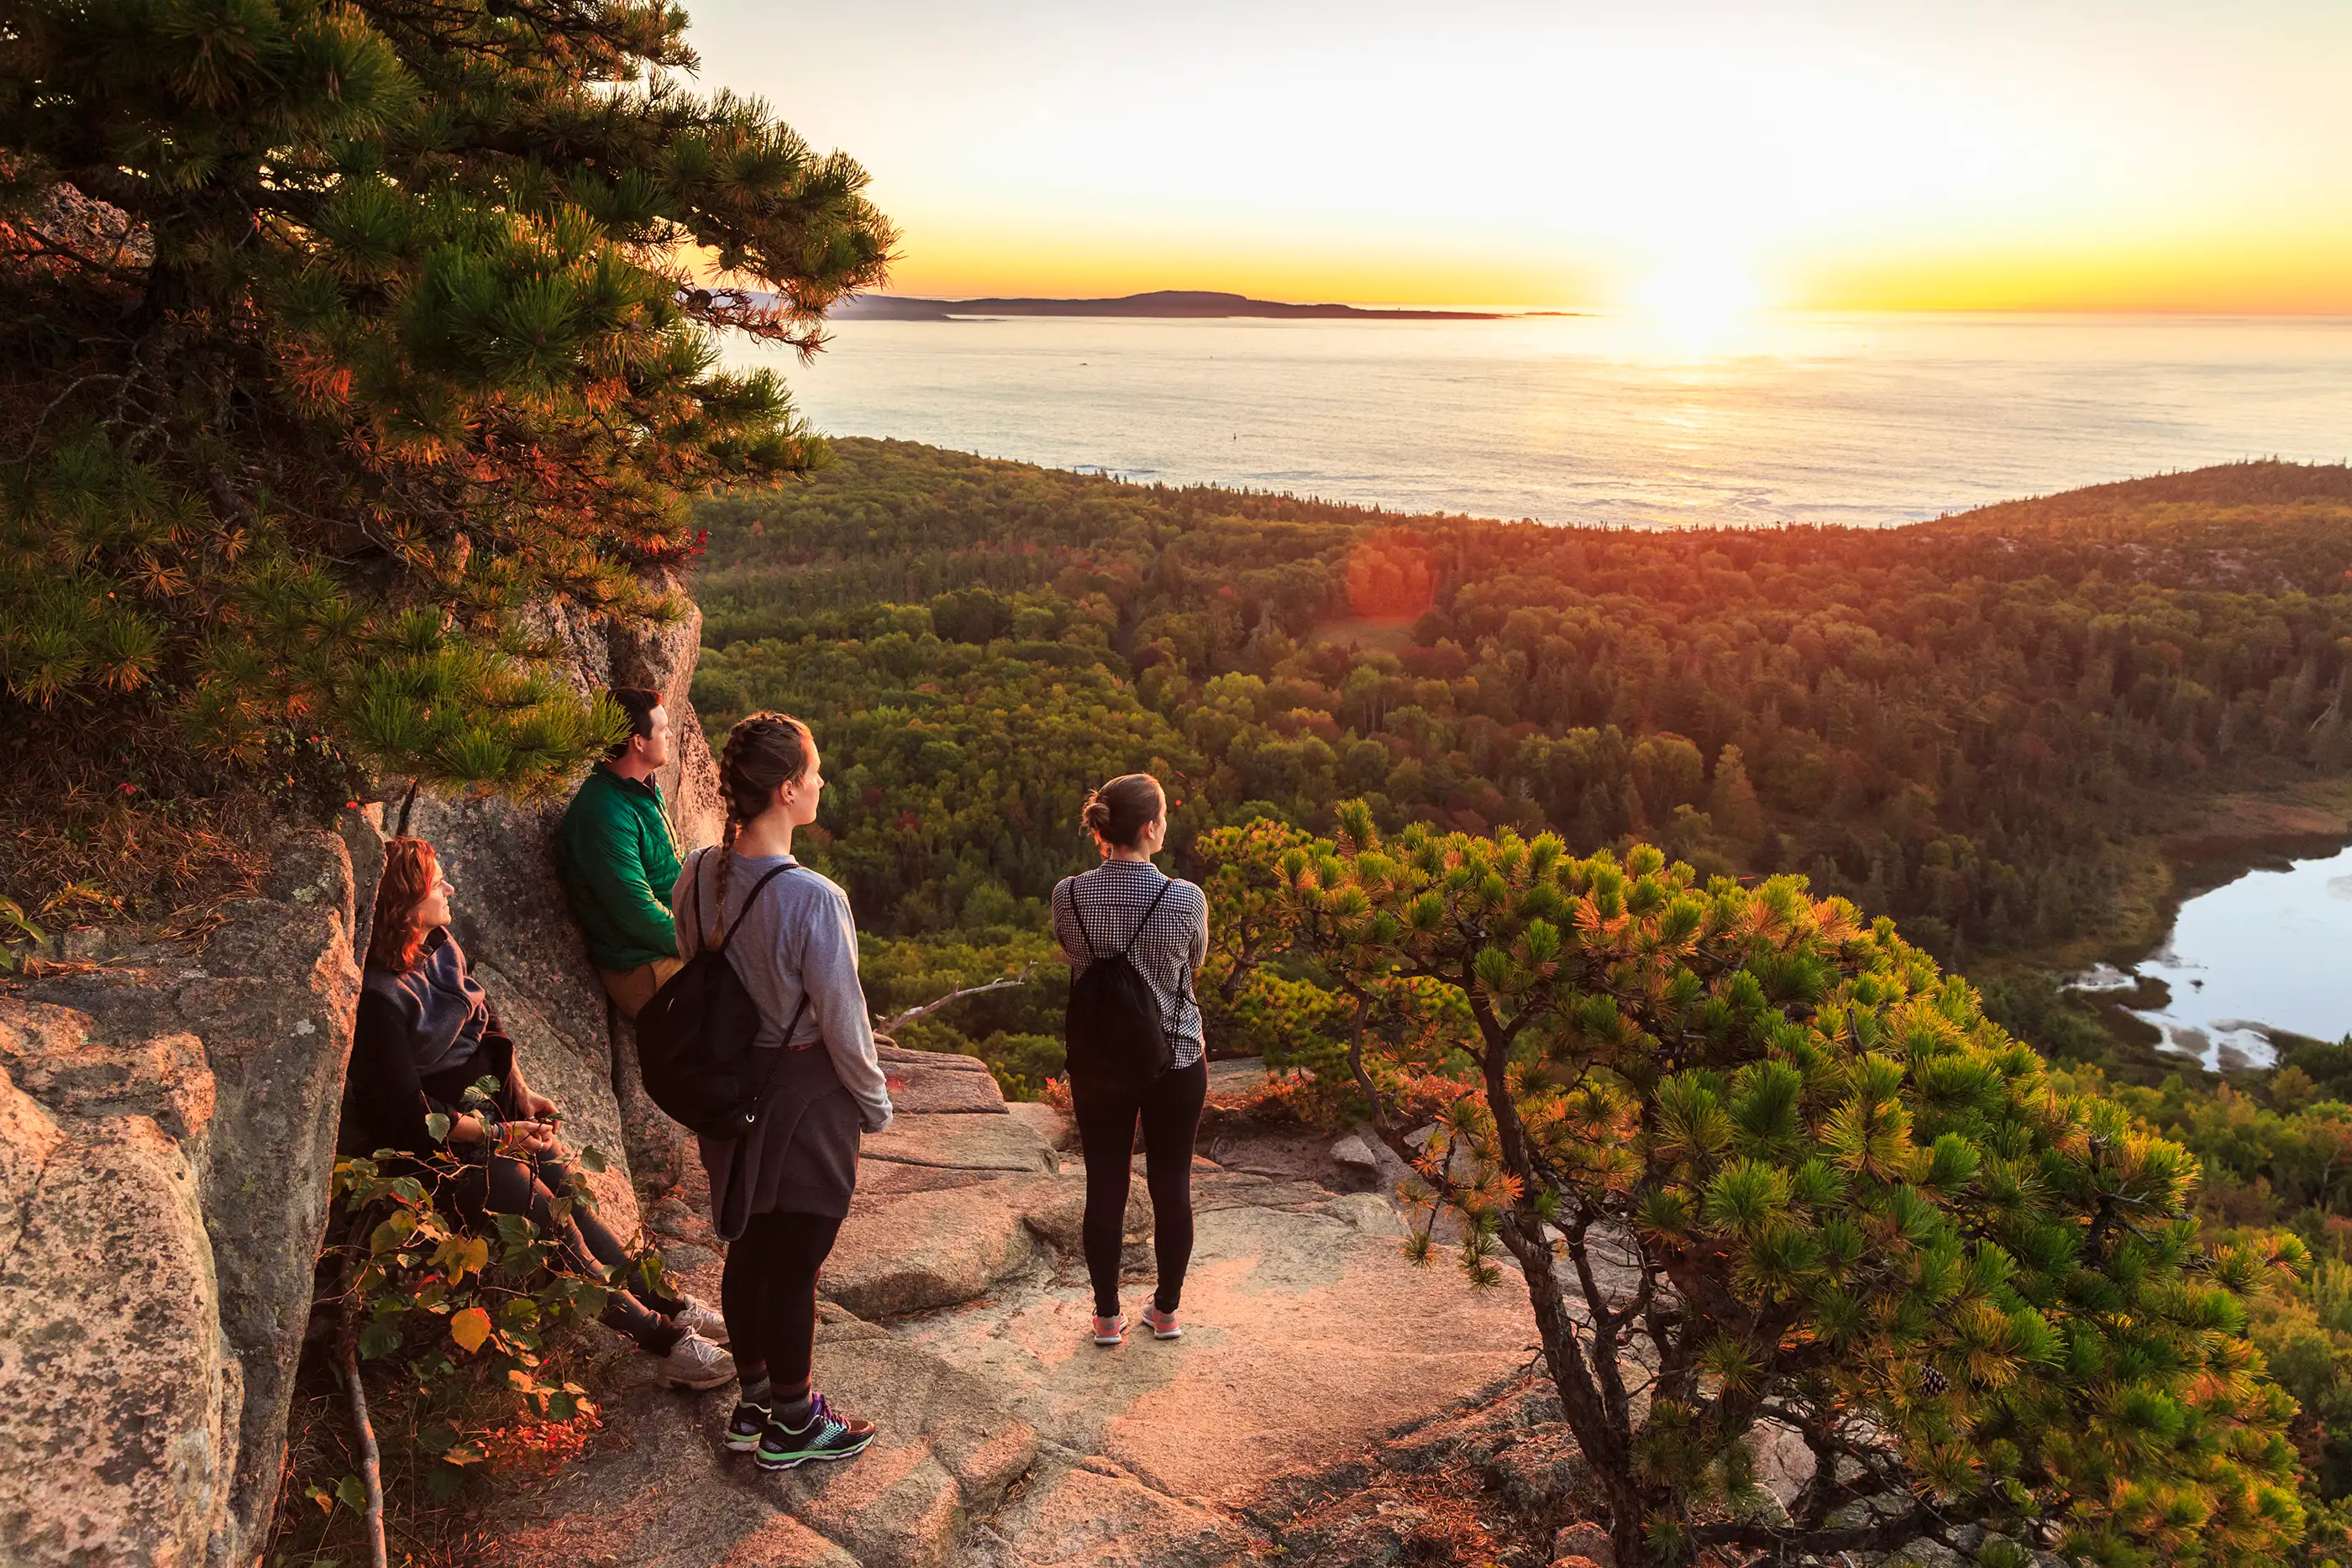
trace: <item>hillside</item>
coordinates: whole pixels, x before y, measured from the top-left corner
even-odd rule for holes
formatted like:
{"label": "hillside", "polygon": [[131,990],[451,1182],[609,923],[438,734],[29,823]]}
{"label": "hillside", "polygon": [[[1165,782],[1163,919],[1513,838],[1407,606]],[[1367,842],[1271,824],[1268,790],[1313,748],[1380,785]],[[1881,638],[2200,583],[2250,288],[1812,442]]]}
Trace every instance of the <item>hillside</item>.
{"label": "hillside", "polygon": [[[1071,818],[1085,785],[1129,767],[1160,767],[1179,786],[1179,863],[1216,827],[1274,819],[1320,831],[1358,794],[1384,822],[1557,829],[1581,851],[1662,838],[1701,868],[1748,876],[1776,866],[1904,912],[1906,925],[1957,954],[2096,924],[2134,848],[2225,790],[2292,790],[2342,779],[2347,601],[2339,471],[2245,467],[1890,533],[1553,531],[1269,497],[1149,490],[895,444],[844,443],[839,464],[806,486],[706,507],[699,668],[688,620],[652,633],[633,622],[568,627],[575,674],[668,691],[688,742],[666,784],[686,843],[716,828],[710,760],[693,734],[757,703],[787,706],[815,722],[834,786],[813,859],[851,883],[883,1014],[1037,965],[1033,981],[897,1030],[899,1045],[978,1055],[1013,1099],[1031,1097],[1059,1061],[1057,967],[1045,957],[1039,898],[1055,875],[1085,862]],[[1352,1112],[1341,1075],[1268,1083],[1221,1062],[1219,1115],[1201,1146],[1202,1323],[1183,1362],[1133,1359],[1133,1377],[1074,1388],[1061,1371],[1085,1305],[1072,1241],[1076,1175],[1057,1114],[1005,1104],[987,1073],[894,1053],[905,1124],[866,1155],[875,1163],[829,1279],[827,1375],[890,1433],[866,1465],[805,1483],[705,1485],[721,1396],[671,1397],[593,1334],[552,1343],[553,1367],[578,1372],[603,1416],[494,1426],[468,1416],[491,1458],[428,1447],[435,1398],[396,1368],[426,1364],[449,1332],[428,1310],[398,1342],[426,1360],[373,1361],[402,1539],[420,1561],[573,1557],[699,1566],[738,1545],[822,1563],[1539,1561],[1550,1531],[1596,1506],[1554,1401],[1495,1380],[1525,1360],[1525,1327],[1507,1304],[1398,1256],[1387,1146],[1334,1133]],[[27,1343],[70,1317],[71,1364],[8,1410],[26,1452],[0,1528],[27,1562],[74,1561],[89,1542],[229,1561],[272,1532],[284,1561],[353,1560],[356,1465],[329,1335],[304,1333],[327,1208],[334,1082],[389,813],[404,791],[340,814],[337,834],[295,832],[270,850],[259,894],[196,934],[79,929],[0,995],[0,1206],[18,1228],[0,1313]],[[2295,1562],[2342,1559],[2352,1489],[2352,1043],[2297,1047],[2270,1081],[2110,1092],[2195,1155],[2197,1203],[2216,1246],[2292,1228],[2318,1257],[2253,1302],[2231,1354],[2254,1349],[2300,1404],[2294,1439],[2313,1542]],[[592,1189],[625,1228],[641,1214],[675,1269],[716,1291],[713,1239],[693,1220],[693,1166],[628,1070],[633,1047],[614,1025],[543,852],[556,803],[425,790],[408,825],[438,844],[460,893],[457,926],[575,1134],[607,1153]],[[1213,956],[1202,995],[1218,1054],[1330,1064],[1329,1004],[1312,961]],[[1366,1361],[1352,1313],[1442,1332]],[[1466,1084],[1460,1049],[1433,1034],[1423,1084]],[[2011,1023],[2063,1059],[2063,1013]],[[1188,1469],[1132,1436],[1180,1424]],[[2063,1068],[2053,1092],[2097,1099],[2098,1071]],[[186,1462],[168,1471],[137,1458],[162,1431]],[[1784,1504],[1803,1475],[1775,1464],[1759,1478]]]}
{"label": "hillside", "polygon": [[[2316,520],[2342,521],[2352,502],[2352,467],[2255,460],[2094,486],[2053,496],[1995,504],[1943,519],[1930,526],[2000,533],[2049,531],[2093,534],[2105,528],[2206,539],[2225,547],[2232,529],[2275,521],[2278,509],[2311,511]],[[2315,529],[2303,537],[2324,543],[2326,531]],[[2340,548],[2348,544],[2340,530],[2334,538]],[[2352,565],[2352,548],[2338,550]]]}
{"label": "hillside", "polygon": [[1910,529],[1629,532],[1391,515],[1277,497],[1140,487],[894,443],[843,441],[836,465],[803,487],[707,502],[708,549],[696,585],[708,619],[695,699],[717,732],[750,706],[785,706],[813,720],[835,758],[825,853],[878,931],[1001,940],[1034,926],[1035,901],[1082,856],[1074,813],[1088,783],[1151,764],[1181,782],[1176,852],[1208,827],[1263,815],[1323,829],[1337,800],[1363,795],[1382,822],[1557,830],[1580,850],[1647,835],[1706,869],[1749,874],[1792,869],[1885,914],[1948,959],[2049,944],[2100,926],[2126,873],[2126,844],[2181,825],[2206,796],[2339,775],[2352,759],[2345,698],[2352,675],[2352,483],[2343,469],[2249,464],[1993,507]]}

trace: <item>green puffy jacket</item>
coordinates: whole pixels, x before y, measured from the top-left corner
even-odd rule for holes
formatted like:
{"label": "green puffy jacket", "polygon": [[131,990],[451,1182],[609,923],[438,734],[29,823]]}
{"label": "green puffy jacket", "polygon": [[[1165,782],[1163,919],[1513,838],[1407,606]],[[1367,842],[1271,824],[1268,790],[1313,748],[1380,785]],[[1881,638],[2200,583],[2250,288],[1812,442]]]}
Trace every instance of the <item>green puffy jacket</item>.
{"label": "green puffy jacket", "polygon": [[667,899],[681,870],[677,842],[657,784],[627,779],[601,765],[591,770],[568,808],[556,835],[557,864],[572,910],[583,931],[593,963],[608,971],[628,972],[658,959],[677,957],[676,934]]}

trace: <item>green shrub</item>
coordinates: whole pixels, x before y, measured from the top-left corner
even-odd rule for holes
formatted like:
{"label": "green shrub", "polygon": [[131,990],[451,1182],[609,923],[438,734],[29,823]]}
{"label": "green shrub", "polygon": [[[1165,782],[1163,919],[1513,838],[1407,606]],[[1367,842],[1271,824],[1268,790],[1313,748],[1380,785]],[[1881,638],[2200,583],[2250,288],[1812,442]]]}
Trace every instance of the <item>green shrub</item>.
{"label": "green shrub", "polygon": [[[1375,1109],[1374,1124],[1460,1224],[1460,1259],[1476,1281],[1499,1281],[1498,1249],[1517,1265],[1566,1416],[1605,1493],[1621,1563],[1684,1563],[1717,1549],[1782,1555],[1894,1550],[1974,1521],[2109,1565],[2272,1563],[2303,1534],[2286,1396],[2267,1378],[2247,1332],[2247,1300],[2305,1257],[2292,1238],[2210,1248],[2189,1207],[2197,1162],[2105,1098],[2061,1092],[2037,1054],[1985,1017],[1972,990],[1897,935],[1785,875],[1751,888],[1696,877],[1648,846],[1577,860],[1552,836],[1441,834],[1417,825],[1384,841],[1361,806],[1348,806],[1337,839],[1230,829],[1203,841],[1233,909],[1256,923],[1255,964],[1284,954],[1310,960],[1345,1009],[1346,1071]],[[1782,1520],[1757,1511],[1751,1442],[1767,1423],[1792,1431],[1815,1459],[1812,1478]],[[1430,1034],[1450,1030],[1475,1071],[1462,1079],[1426,1071]]]}
{"label": "green shrub", "polygon": [[[572,1273],[554,1234],[520,1215],[488,1213],[468,1222],[435,1201],[434,1187],[458,1175],[460,1161],[448,1152],[417,1162],[380,1150],[375,1156],[338,1159],[331,1182],[337,1212],[320,1263],[320,1307],[331,1331],[310,1345],[305,1381],[342,1390],[308,1402],[308,1425],[298,1411],[289,1481],[280,1498],[277,1535],[281,1549],[310,1558],[362,1531],[366,1494],[354,1446],[339,1436],[350,1419],[348,1377],[362,1378],[380,1461],[388,1535],[411,1539],[430,1535],[432,1515],[458,1494],[467,1475],[524,1449],[562,1450],[565,1429],[594,1422],[597,1408],[568,1369],[573,1331],[599,1316],[614,1287],[666,1282],[658,1254],[646,1253],[619,1280]],[[555,1195],[557,1220],[593,1203],[578,1172],[604,1169],[602,1154],[591,1146],[578,1151],[572,1191]]]}

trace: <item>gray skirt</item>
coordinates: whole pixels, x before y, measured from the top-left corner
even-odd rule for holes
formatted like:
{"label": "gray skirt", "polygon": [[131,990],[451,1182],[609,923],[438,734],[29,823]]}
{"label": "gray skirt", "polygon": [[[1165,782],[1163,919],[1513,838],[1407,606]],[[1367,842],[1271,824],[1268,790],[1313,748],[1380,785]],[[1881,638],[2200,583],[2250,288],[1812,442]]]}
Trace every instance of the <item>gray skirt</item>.
{"label": "gray skirt", "polygon": [[806,1213],[838,1218],[846,1218],[855,1188],[861,1125],[856,1102],[839,1080],[828,1051],[820,1040],[807,1048],[787,1051],[773,1070],[757,1125],[746,1138],[698,1138],[700,1155],[709,1183],[714,1228],[723,1240],[740,1239],[751,1217],[766,1212]]}

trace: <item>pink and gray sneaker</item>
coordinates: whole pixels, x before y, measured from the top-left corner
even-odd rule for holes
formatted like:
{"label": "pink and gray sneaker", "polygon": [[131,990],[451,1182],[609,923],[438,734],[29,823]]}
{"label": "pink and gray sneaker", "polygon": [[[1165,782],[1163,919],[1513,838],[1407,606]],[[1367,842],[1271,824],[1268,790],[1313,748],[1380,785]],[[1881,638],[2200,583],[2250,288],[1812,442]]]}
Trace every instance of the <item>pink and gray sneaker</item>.
{"label": "pink and gray sneaker", "polygon": [[1097,1315],[1091,1318],[1092,1342],[1097,1347],[1114,1348],[1123,1344],[1127,1324],[1123,1315],[1115,1314],[1108,1317]]}
{"label": "pink and gray sneaker", "polygon": [[1146,1305],[1141,1314],[1141,1322],[1150,1330],[1154,1339],[1163,1341],[1174,1340],[1181,1337],[1183,1332],[1175,1312],[1161,1312],[1155,1304]]}

